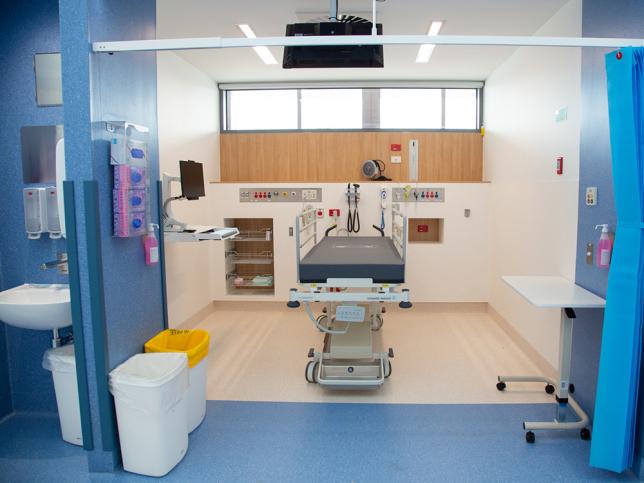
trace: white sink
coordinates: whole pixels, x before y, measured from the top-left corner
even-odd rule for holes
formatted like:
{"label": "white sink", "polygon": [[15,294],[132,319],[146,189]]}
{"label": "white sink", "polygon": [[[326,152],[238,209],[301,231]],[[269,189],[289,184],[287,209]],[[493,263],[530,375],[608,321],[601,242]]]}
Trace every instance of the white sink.
{"label": "white sink", "polygon": [[25,284],[0,293],[0,320],[12,326],[23,328],[41,330],[51,330],[72,325],[71,314],[70,293],[69,286],[64,284]]}

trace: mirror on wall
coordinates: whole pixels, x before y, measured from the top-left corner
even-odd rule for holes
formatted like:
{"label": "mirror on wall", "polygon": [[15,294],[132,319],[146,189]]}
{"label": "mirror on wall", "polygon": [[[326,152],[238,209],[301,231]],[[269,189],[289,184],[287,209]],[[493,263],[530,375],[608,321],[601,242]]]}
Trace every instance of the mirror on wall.
{"label": "mirror on wall", "polygon": [[40,53],[34,55],[34,61],[36,93],[36,104],[41,107],[56,106],[62,105],[62,85],[61,62],[61,53]]}
{"label": "mirror on wall", "polygon": [[22,169],[23,167],[23,182],[27,184],[40,183],[38,184],[52,183],[56,183],[56,150],[57,144],[63,137],[63,125],[46,125],[44,126],[23,126],[20,131],[21,135]]}

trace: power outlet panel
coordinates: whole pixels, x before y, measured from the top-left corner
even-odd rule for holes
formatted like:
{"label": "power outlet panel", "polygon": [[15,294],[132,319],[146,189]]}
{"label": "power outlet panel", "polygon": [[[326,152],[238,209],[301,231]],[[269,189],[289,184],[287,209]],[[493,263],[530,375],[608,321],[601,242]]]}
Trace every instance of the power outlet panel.
{"label": "power outlet panel", "polygon": [[412,203],[419,202],[428,202],[433,203],[445,201],[445,188],[429,187],[415,187],[413,188],[393,188],[392,190],[393,202],[402,203],[408,202]]}
{"label": "power outlet panel", "polygon": [[586,206],[596,206],[597,204],[597,187],[587,187],[586,190],[585,202]]}
{"label": "power outlet panel", "polygon": [[286,188],[272,187],[267,187],[263,188],[240,188],[239,193],[239,201],[242,202],[298,202],[322,202],[322,188],[296,188],[290,187]]}

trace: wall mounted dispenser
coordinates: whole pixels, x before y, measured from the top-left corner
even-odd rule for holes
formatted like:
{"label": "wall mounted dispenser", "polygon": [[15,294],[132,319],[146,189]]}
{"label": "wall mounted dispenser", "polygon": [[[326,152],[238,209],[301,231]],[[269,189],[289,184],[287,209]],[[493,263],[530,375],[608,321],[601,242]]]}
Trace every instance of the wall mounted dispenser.
{"label": "wall mounted dispenser", "polygon": [[150,165],[148,157],[148,141],[149,131],[147,127],[125,122],[106,122],[106,129],[110,134],[110,163],[113,168],[113,234],[117,237],[132,237],[145,235],[151,214],[151,204],[149,199],[150,177]]}
{"label": "wall mounted dispenser", "polygon": [[612,254],[613,243],[609,234],[608,224],[600,224],[595,227],[596,230],[602,227],[600,238],[597,247],[597,252],[596,261],[597,267],[602,268],[609,268]]}
{"label": "wall mounted dispenser", "polygon": [[49,233],[49,237],[53,239],[60,239],[63,235],[61,229],[57,191],[56,186],[45,187],[25,188],[23,191],[23,196],[25,227],[29,239],[39,239],[43,233]]}
{"label": "wall mounted dispenser", "polygon": [[23,191],[23,197],[25,228],[29,239],[39,239],[47,224],[45,206],[45,188],[25,188]]}
{"label": "wall mounted dispenser", "polygon": [[45,190],[45,198],[44,202],[46,215],[46,223],[44,231],[48,231],[50,239],[58,239],[62,237],[61,224],[60,222],[57,192],[57,187],[47,187]]}

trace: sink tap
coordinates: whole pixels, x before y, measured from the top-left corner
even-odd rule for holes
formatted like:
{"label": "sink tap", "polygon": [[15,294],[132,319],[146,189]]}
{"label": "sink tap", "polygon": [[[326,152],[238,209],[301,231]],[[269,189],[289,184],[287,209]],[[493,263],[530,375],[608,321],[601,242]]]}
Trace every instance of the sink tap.
{"label": "sink tap", "polygon": [[64,275],[68,274],[68,257],[66,252],[59,252],[57,255],[57,260],[46,262],[40,265],[41,270],[46,270],[52,268],[57,268],[59,273]]}

